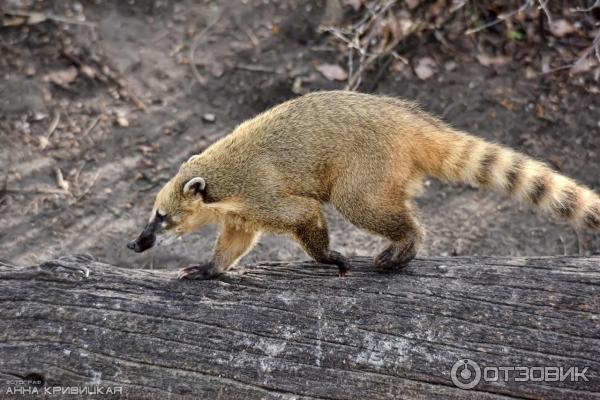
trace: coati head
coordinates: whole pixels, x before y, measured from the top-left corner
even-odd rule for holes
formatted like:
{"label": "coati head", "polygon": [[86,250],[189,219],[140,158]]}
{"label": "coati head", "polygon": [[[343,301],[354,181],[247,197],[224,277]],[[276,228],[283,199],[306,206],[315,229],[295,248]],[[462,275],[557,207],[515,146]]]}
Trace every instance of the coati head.
{"label": "coati head", "polygon": [[164,185],[156,197],[152,212],[145,227],[138,238],[128,243],[127,247],[137,252],[142,252],[167,239],[180,237],[195,230],[201,226],[214,221],[214,212],[204,204],[207,184],[201,176],[191,176],[190,172],[182,168],[177,175]]}

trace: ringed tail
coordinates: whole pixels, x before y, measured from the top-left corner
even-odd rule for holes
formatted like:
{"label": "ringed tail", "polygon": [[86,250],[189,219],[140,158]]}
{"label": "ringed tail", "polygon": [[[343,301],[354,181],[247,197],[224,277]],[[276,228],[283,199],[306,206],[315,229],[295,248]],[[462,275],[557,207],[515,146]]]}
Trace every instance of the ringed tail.
{"label": "ringed tail", "polygon": [[548,212],[559,218],[567,220],[574,226],[589,229],[593,231],[600,231],[600,196],[588,188],[572,179],[558,173],[545,164],[525,155],[503,146],[491,143],[463,132],[449,128],[442,131],[424,133],[417,144],[421,149],[415,153],[422,155],[415,160],[422,171],[443,181],[467,183],[474,186],[491,188],[505,192],[517,199],[522,200]]}

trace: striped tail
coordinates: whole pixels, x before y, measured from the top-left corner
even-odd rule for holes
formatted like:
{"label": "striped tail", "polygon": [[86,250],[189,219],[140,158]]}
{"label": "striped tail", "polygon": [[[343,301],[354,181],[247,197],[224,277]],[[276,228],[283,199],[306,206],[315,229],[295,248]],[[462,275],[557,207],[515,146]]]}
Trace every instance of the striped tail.
{"label": "striped tail", "polygon": [[565,176],[559,174],[545,164],[505,147],[491,143],[459,131],[450,130],[430,136],[426,146],[439,156],[437,161],[431,157],[416,161],[426,173],[442,180],[453,182],[461,182],[480,187],[487,187],[503,191],[518,199],[523,200],[560,218],[568,220],[575,226],[600,231],[600,197],[590,189]]}

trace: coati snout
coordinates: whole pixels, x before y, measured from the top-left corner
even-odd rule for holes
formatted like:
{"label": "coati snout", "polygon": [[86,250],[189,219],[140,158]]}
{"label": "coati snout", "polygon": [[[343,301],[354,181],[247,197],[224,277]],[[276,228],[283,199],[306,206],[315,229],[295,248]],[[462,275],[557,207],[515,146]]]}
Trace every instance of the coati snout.
{"label": "coati snout", "polygon": [[154,229],[155,222],[150,222],[152,223],[148,223],[140,235],[136,239],[131,241],[127,243],[127,247],[132,250],[139,253],[144,251],[153,247],[156,241],[156,235]]}
{"label": "coati snout", "polygon": [[163,229],[164,225],[164,215],[159,211],[157,211],[152,218],[146,225],[144,229],[136,239],[131,241],[127,243],[127,247],[132,250],[139,253],[149,249],[153,247],[156,242],[157,237],[156,234]]}

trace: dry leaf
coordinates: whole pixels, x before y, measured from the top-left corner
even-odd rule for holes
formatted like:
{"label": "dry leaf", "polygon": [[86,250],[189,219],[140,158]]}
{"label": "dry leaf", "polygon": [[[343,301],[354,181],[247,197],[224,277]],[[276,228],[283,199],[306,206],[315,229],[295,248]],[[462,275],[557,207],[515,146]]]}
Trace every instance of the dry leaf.
{"label": "dry leaf", "polygon": [[291,89],[294,94],[301,95],[307,93],[308,91],[307,89],[303,87],[303,82],[301,77],[296,77],[293,82],[293,84]]}
{"label": "dry leaf", "polygon": [[420,0],[405,0],[405,2],[409,9],[412,10],[416,8],[420,4]]}
{"label": "dry leaf", "polygon": [[66,69],[53,71],[45,75],[42,79],[45,82],[51,82],[63,86],[74,81],[78,75],[78,71],[75,67],[71,67]]}
{"label": "dry leaf", "polygon": [[323,76],[329,80],[333,80],[342,81],[347,80],[348,76],[347,72],[341,67],[339,65],[331,64],[319,64],[316,68]]}
{"label": "dry leaf", "polygon": [[98,71],[94,68],[88,65],[87,65],[83,64],[85,65],[81,65],[80,69],[82,73],[86,76],[91,79],[93,79],[98,75]]}
{"label": "dry leaf", "polygon": [[45,136],[41,136],[38,138],[39,144],[39,148],[42,150],[46,149],[50,144],[50,140]]}
{"label": "dry leaf", "polygon": [[116,122],[119,127],[128,127],[129,125],[129,121],[123,116],[119,116],[116,118]]}
{"label": "dry leaf", "polygon": [[26,21],[26,19],[27,18],[18,16],[19,17],[9,18],[5,18],[3,21],[3,26],[8,27],[12,27],[19,26],[23,25]]}
{"label": "dry leaf", "polygon": [[477,54],[476,57],[480,64],[487,67],[504,65],[511,61],[512,60],[508,57],[504,56],[490,56],[483,54]]}
{"label": "dry leaf", "polygon": [[571,23],[564,19],[559,19],[550,24],[550,29],[553,35],[558,37],[562,37],[572,33],[576,32],[577,30]]}
{"label": "dry leaf", "polygon": [[543,105],[538,103],[535,106],[535,116],[541,119],[545,117],[545,109]]}
{"label": "dry leaf", "polygon": [[32,25],[33,25],[46,21],[47,17],[42,13],[39,13],[35,12],[37,13],[32,13],[28,15],[28,17],[27,24]]}
{"label": "dry leaf", "polygon": [[500,101],[500,105],[501,105],[508,110],[513,112],[516,110],[516,106],[515,103],[507,99],[504,99]]}
{"label": "dry leaf", "polygon": [[596,64],[596,59],[592,57],[588,56],[589,57],[580,58],[572,67],[569,72],[572,75],[583,73],[590,71]]}
{"label": "dry leaf", "polygon": [[425,80],[433,76],[437,69],[437,64],[431,57],[425,57],[418,60],[417,64],[414,70],[418,78]]}

